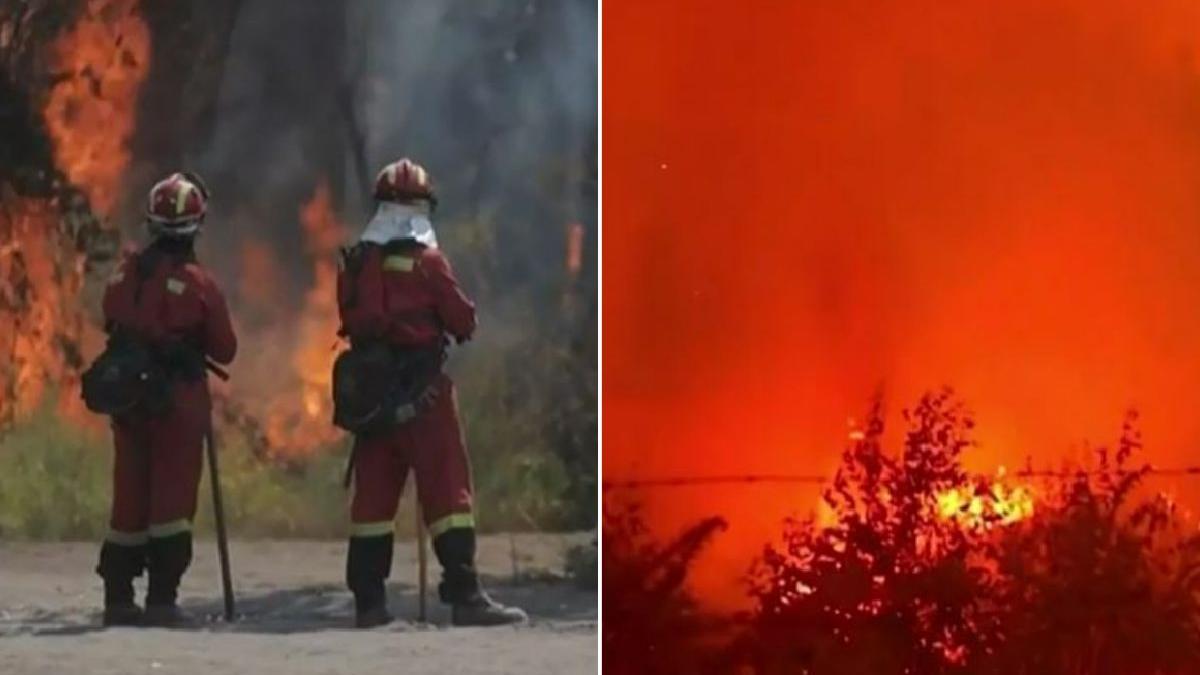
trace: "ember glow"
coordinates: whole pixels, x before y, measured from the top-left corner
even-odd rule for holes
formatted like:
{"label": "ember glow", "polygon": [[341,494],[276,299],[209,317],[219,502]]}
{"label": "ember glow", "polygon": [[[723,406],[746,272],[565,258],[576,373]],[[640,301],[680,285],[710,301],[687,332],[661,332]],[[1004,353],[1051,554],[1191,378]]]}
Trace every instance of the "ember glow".
{"label": "ember glow", "polygon": [[[1200,441],[1194,384],[1200,380],[1200,133],[1200,4],[1172,2],[1121,3],[1074,0],[990,2],[764,3],[728,22],[725,3],[655,1],[606,4],[605,67],[604,473],[608,477],[831,473],[847,433],[843,422],[882,388],[894,434],[899,408],[942,384],[954,387],[976,414],[978,446],[964,456],[969,469],[989,473],[1001,464],[1051,466],[1116,437],[1125,408],[1140,409],[1148,462],[1163,466],[1191,464]],[[817,487],[757,484],[664,490],[644,495],[651,526],[668,534],[705,515],[724,516],[731,526],[697,562],[691,582],[704,599],[731,609],[745,606],[737,580],[789,513],[817,508]],[[1193,506],[1200,500],[1195,481],[1157,477],[1154,484]],[[1034,504],[1008,483],[998,499],[1013,519]],[[946,510],[979,510],[972,489],[943,495]]]}

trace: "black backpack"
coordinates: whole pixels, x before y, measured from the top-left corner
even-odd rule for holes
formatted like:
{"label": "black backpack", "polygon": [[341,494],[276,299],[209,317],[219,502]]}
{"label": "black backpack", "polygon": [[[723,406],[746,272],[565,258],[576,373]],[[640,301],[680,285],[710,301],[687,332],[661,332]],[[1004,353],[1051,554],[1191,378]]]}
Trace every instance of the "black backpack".
{"label": "black backpack", "polygon": [[105,349],[82,375],[82,397],[88,409],[99,414],[114,416],[137,412],[152,415],[162,415],[170,410],[169,382],[167,375],[146,344],[140,341],[119,333],[110,336]]}
{"label": "black backpack", "polygon": [[338,427],[360,436],[374,435],[388,430],[414,417],[419,411],[422,401],[440,370],[443,353],[441,348],[434,350],[406,350],[393,348],[382,342],[374,342],[367,345],[356,345],[338,355],[334,364],[332,381],[334,409],[333,423]]}

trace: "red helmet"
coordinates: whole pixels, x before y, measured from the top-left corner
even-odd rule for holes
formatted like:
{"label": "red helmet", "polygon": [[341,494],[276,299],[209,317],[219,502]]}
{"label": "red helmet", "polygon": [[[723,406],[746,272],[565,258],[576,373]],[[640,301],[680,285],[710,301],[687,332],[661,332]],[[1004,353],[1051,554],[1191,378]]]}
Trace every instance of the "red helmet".
{"label": "red helmet", "polygon": [[190,234],[196,231],[206,212],[209,193],[206,187],[196,174],[185,172],[177,172],[158,182],[149,192],[146,210],[146,215],[149,220],[164,231],[177,234]]}
{"label": "red helmet", "polygon": [[384,167],[377,176],[374,192],[374,198],[380,201],[407,202],[424,199],[436,203],[431,181],[428,172],[420,165],[407,158],[403,158]]}

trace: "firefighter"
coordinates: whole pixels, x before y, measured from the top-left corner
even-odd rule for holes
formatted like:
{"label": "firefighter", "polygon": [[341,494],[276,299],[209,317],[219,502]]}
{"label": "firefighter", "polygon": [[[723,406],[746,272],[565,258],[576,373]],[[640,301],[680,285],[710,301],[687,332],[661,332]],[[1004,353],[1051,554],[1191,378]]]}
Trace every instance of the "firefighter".
{"label": "firefighter", "polygon": [[[141,392],[141,400],[119,412],[111,412],[115,452],[110,530],[102,546],[97,571],[104,581],[104,624],[174,626],[190,622],[176,603],[178,585],[192,558],[192,527],[202,466],[203,443],[210,424],[211,402],[206,380],[208,360],[227,365],[235,356],[237,343],[224,295],[196,259],[193,241],[202,229],[209,193],[197,175],[176,172],[153,186],[145,209],[150,242],[138,251],[128,253],[109,282],[102,301],[109,347],[97,362],[107,363],[112,372],[120,372],[121,354],[149,354],[140,379],[160,382],[158,392]],[[149,572],[144,611],[135,603],[133,579]],[[83,394],[89,396],[87,374]],[[121,398],[122,394],[105,391],[111,397]]]}
{"label": "firefighter", "polygon": [[449,337],[460,343],[471,339],[476,327],[475,308],[460,287],[445,256],[439,250],[430,218],[436,200],[427,171],[407,158],[387,165],[378,175],[374,191],[377,209],[356,244],[345,251],[337,289],[342,335],[350,339],[351,351],[382,343],[395,354],[410,361],[432,363],[431,372],[410,393],[401,409],[412,413],[371,433],[357,433],[352,453],[354,488],[346,572],[348,585],[355,598],[357,627],[371,627],[391,622],[384,591],[393,556],[393,524],[406,474],[414,470],[420,504],[443,574],[438,597],[450,606],[454,625],[495,625],[525,621],[525,612],[496,603],[481,588],[474,564],[476,543],[471,472],[458,417],[455,387],[441,367]]}

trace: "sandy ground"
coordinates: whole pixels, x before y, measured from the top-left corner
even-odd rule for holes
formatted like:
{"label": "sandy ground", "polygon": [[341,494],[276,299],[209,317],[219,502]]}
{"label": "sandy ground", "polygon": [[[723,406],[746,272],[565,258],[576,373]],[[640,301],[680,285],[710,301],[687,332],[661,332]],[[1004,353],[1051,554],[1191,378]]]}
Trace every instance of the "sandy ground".
{"label": "sandy ground", "polygon": [[428,622],[416,622],[418,607],[416,549],[411,543],[398,543],[389,587],[391,608],[400,620],[391,626],[363,631],[351,629],[352,599],[343,586],[344,546],[337,542],[233,542],[231,549],[239,618],[232,626],[220,621],[221,597],[215,542],[197,541],[195,561],[181,588],[181,604],[207,621],[203,627],[186,630],[124,628],[104,629],[99,625],[100,581],[93,572],[98,548],[92,543],[0,543],[0,674],[9,675],[44,673],[215,675],[222,672],[265,675],[406,673],[436,675],[510,673],[541,675],[597,672],[597,596],[549,575],[561,571],[564,548],[587,537],[548,535],[517,535],[517,577],[513,573],[513,540],[502,534],[481,539],[478,564],[494,597],[525,608],[532,618],[528,626],[482,629],[449,627],[448,612],[435,599],[438,571],[431,557]]}

